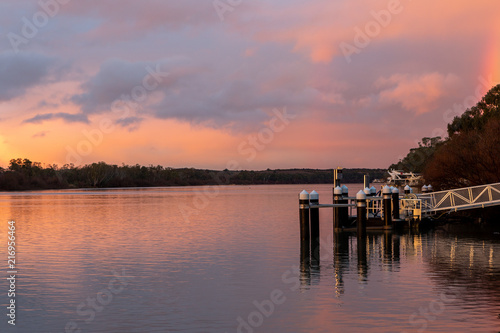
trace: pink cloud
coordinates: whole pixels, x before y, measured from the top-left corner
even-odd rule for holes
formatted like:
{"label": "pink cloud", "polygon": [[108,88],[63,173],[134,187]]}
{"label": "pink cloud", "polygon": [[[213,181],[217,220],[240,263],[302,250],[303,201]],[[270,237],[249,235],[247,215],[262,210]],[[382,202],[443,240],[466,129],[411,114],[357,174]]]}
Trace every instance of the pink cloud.
{"label": "pink cloud", "polygon": [[312,62],[319,63],[331,61],[335,56],[343,56],[340,46],[341,43],[348,43],[360,49],[359,45],[355,45],[355,39],[358,34],[357,28],[366,35],[370,26],[378,25],[379,29],[368,38],[368,45],[374,42],[380,43],[386,40],[392,40],[404,37],[408,38],[432,40],[450,39],[458,39],[481,36],[487,26],[491,31],[495,28],[500,10],[500,2],[493,0],[486,1],[480,6],[473,2],[465,0],[436,2],[429,0],[414,1],[406,0],[363,0],[355,2],[337,1],[328,3],[317,1],[291,5],[284,10],[281,6],[277,7],[268,6],[263,12],[272,18],[250,28],[259,30],[255,34],[260,40],[292,43],[294,51],[307,53]]}
{"label": "pink cloud", "polygon": [[411,76],[407,74],[395,74],[387,78],[383,77],[378,80],[375,85],[383,89],[380,93],[380,102],[389,104],[396,103],[401,105],[406,109],[420,114],[432,111],[436,106],[439,99],[448,94],[460,81],[456,75],[452,74],[445,75],[438,73],[428,73],[417,76]]}

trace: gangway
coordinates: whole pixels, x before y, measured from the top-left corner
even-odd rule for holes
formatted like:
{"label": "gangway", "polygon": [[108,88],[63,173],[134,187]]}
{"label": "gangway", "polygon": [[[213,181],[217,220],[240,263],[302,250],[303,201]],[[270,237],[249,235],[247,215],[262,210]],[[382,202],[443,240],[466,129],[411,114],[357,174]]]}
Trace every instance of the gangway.
{"label": "gangway", "polygon": [[422,215],[427,215],[442,211],[454,212],[459,211],[486,207],[500,205],[500,183],[489,184],[455,189],[428,193],[424,193],[418,196],[421,201],[421,209]]}

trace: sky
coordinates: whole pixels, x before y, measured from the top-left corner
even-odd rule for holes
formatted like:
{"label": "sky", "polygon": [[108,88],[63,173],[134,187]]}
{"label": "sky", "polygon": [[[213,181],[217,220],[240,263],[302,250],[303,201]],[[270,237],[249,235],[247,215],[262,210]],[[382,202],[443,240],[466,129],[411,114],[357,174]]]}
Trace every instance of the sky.
{"label": "sky", "polygon": [[0,166],[7,166],[10,159],[19,157],[50,164],[84,164],[98,162],[220,169],[313,168],[358,167],[385,168],[401,158],[424,137],[445,136],[447,123],[478,101],[489,89],[500,82],[500,2],[496,0],[465,1],[397,0],[307,0],[182,0],[109,1],[43,0],[4,0],[0,5]]}

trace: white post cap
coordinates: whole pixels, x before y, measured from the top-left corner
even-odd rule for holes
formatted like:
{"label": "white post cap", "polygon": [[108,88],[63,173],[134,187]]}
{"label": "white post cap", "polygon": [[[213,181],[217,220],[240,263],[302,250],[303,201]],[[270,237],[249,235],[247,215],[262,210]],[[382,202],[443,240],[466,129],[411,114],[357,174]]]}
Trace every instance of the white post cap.
{"label": "white post cap", "polygon": [[369,195],[371,193],[369,188],[367,187],[362,191],[367,195]]}
{"label": "white post cap", "polygon": [[348,193],[348,187],[344,185],[342,187],[342,191],[343,195],[344,193]]}
{"label": "white post cap", "polygon": [[341,195],[342,193],[342,188],[338,186],[336,188],[335,186],[334,193],[336,195]]}
{"label": "white post cap", "polygon": [[393,187],[392,192],[394,194],[398,194],[399,193],[399,189],[397,187]]}
{"label": "white post cap", "polygon": [[314,189],[309,195],[310,200],[319,200],[319,195]]}
{"label": "white post cap", "polygon": [[356,199],[359,200],[365,200],[366,198],[365,192],[361,190],[356,194]]}
{"label": "white post cap", "polygon": [[390,190],[389,185],[388,187],[387,185],[383,187],[382,193],[385,194],[390,194],[391,192],[391,188]]}
{"label": "white post cap", "polygon": [[300,200],[309,200],[309,193],[307,191],[303,190],[304,191],[300,192],[299,197]]}

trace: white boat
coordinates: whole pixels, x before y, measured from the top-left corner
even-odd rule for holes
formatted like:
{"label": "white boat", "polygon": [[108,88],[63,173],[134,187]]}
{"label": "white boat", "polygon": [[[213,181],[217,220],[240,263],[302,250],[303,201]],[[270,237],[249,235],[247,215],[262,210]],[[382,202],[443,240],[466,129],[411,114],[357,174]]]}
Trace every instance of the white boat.
{"label": "white boat", "polygon": [[390,177],[387,178],[387,185],[400,186],[408,185],[411,186],[418,186],[422,183],[423,179],[421,174],[417,173],[409,172],[405,172],[401,170],[394,170],[390,169],[392,170],[388,170]]}

